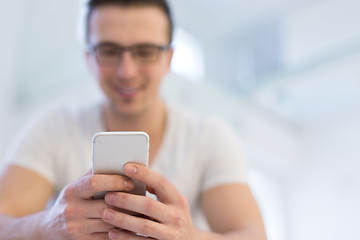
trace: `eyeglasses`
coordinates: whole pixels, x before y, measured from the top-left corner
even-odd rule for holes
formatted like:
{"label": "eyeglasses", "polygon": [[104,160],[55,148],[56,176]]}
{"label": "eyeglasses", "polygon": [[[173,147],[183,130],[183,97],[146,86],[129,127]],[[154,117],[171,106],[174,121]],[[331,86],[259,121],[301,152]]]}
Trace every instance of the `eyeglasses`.
{"label": "eyeglasses", "polygon": [[171,45],[163,45],[143,44],[135,45],[127,47],[121,46],[117,44],[113,43],[101,43],[94,46],[89,46],[89,51],[95,54],[97,60],[99,64],[104,65],[116,65],[120,62],[125,51],[129,51],[134,59],[135,60],[140,63],[148,63],[155,62],[160,57],[160,52],[168,50],[171,48]]}

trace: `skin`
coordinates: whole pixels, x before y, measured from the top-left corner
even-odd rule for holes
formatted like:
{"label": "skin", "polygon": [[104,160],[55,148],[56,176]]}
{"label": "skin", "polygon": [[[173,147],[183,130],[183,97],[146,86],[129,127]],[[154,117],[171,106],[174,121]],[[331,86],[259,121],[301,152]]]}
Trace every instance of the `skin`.
{"label": "skin", "polygon": [[[124,52],[122,62],[117,66],[103,66],[98,64],[93,54],[87,52],[87,57],[89,68],[98,81],[98,83],[104,94],[105,98],[103,105],[103,111],[105,115],[106,126],[108,130],[140,130],[145,131],[149,134],[152,144],[150,151],[150,162],[151,162],[161,142],[165,127],[165,120],[166,112],[165,105],[159,94],[159,89],[163,76],[169,71],[173,50],[161,52],[158,61],[148,64],[140,64],[134,61],[134,60],[129,52]],[[165,45],[169,44],[168,33],[168,26],[166,17],[160,10],[154,7],[140,7],[125,9],[112,6],[102,6],[94,11],[90,20],[90,25],[89,44],[95,45],[104,42],[110,42],[125,46],[130,46],[145,43],[159,45]],[[134,94],[126,94],[122,93],[127,89],[134,90]]]}
{"label": "skin", "polygon": [[[130,123],[129,119],[142,119],[146,116],[150,116],[149,112],[163,107],[163,102],[160,97],[158,92],[162,77],[168,72],[172,55],[172,50],[161,53],[159,60],[150,64],[140,64],[134,61],[130,53],[126,51],[121,62],[118,66],[102,66],[97,63],[93,55],[89,53],[87,55],[91,70],[98,80],[100,86],[106,97],[106,101],[104,107],[107,113],[106,117],[116,121],[111,122],[112,127],[118,126],[123,129],[123,122]],[[90,29],[89,44],[97,44],[103,42],[111,42],[127,46],[144,43],[160,45],[168,45],[168,37],[164,34],[167,30],[167,24],[165,17],[159,9],[155,8],[135,8],[127,9],[115,8],[111,6],[104,6],[94,11],[90,21]],[[131,89],[136,92],[132,94],[126,94],[121,91],[126,89]]]}
{"label": "skin", "polygon": [[[125,177],[110,175],[91,175],[91,171],[65,187],[51,208],[44,210],[47,202],[52,194],[53,186],[45,179],[32,171],[16,166],[8,166],[0,177],[0,239],[143,239],[147,236],[157,239],[198,239],[216,240],[227,239],[254,240],[266,239],[263,223],[255,201],[247,185],[243,184],[234,184],[219,186],[202,193],[201,202],[205,214],[213,231],[209,232],[201,231],[193,226],[189,206],[184,196],[163,176],[145,167],[135,164],[127,164],[124,169],[127,176],[140,181],[148,186],[149,191],[157,195],[159,202],[147,197],[131,195],[126,192],[132,189],[133,183]],[[89,66],[104,93],[103,111],[107,130],[140,130],[148,132],[152,141],[150,161],[153,160],[164,133],[166,110],[165,105],[158,93],[162,77],[168,72],[173,50],[162,52],[158,61],[151,64],[143,65],[136,63],[128,52],[124,54],[123,59],[117,67],[100,66],[90,52],[86,54]],[[113,6],[105,6],[97,9],[91,17],[89,42],[94,45],[105,40],[125,46],[141,43],[168,44],[167,21],[162,12],[153,7],[122,8]],[[116,211],[117,207],[144,214],[149,218],[139,218]],[[99,191],[109,191],[103,200],[93,200],[92,196]],[[133,89],[124,93],[121,89]]]}

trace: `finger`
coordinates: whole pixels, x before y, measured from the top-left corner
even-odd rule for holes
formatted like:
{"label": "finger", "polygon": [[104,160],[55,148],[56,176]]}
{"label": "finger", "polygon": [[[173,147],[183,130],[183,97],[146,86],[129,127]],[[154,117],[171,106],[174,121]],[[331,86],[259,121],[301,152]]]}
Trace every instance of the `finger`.
{"label": "finger", "polygon": [[111,209],[106,209],[103,213],[103,220],[119,228],[126,230],[146,236],[152,237],[156,239],[173,239],[169,235],[166,226],[160,223],[146,219],[133,216],[120,212],[115,211]]}
{"label": "finger", "polygon": [[95,233],[90,236],[92,237],[87,239],[96,240],[106,240],[110,239],[108,235],[108,232],[104,232],[102,233]]}
{"label": "finger", "polygon": [[101,214],[104,209],[108,207],[108,206],[104,200],[103,199],[95,200],[91,200],[93,199],[89,200],[83,200],[81,204],[77,207],[80,209],[78,210],[82,212],[84,217],[92,219],[99,219],[101,218]]}
{"label": "finger", "polygon": [[68,219],[101,219],[101,215],[104,209],[109,208],[109,207],[105,202],[104,200],[83,200],[79,199],[81,200],[77,200],[72,204],[68,204],[64,207],[63,212],[65,218]]}
{"label": "finger", "polygon": [[85,232],[89,234],[104,233],[108,233],[112,228],[113,230],[114,226],[110,224],[105,222],[101,219],[86,219],[88,220],[84,221],[84,226],[86,226]]}
{"label": "finger", "polygon": [[[113,229],[109,231],[109,238],[112,240],[118,240],[122,239],[133,240],[140,240],[149,239],[148,237],[137,235],[135,233],[124,230]],[[149,238],[152,239],[154,238]]]}
{"label": "finger", "polygon": [[161,202],[168,204],[174,203],[178,203],[182,196],[173,184],[163,176],[142,165],[138,164],[130,163],[132,164],[126,164],[124,167],[125,174],[131,178],[139,181],[143,183],[153,189],[156,195]]}
{"label": "finger", "polygon": [[127,210],[131,212],[139,213],[146,216],[163,223],[167,223],[171,221],[174,217],[170,208],[164,204],[151,198],[132,194],[126,193],[115,192],[111,192],[106,195],[105,200],[107,204],[116,208],[123,209]]}
{"label": "finger", "polygon": [[104,191],[127,191],[131,190],[134,186],[133,182],[127,178],[119,175],[105,175],[98,174],[94,175],[86,175],[82,177],[76,182],[75,182],[73,186],[75,195],[81,198],[89,199],[97,193]]}

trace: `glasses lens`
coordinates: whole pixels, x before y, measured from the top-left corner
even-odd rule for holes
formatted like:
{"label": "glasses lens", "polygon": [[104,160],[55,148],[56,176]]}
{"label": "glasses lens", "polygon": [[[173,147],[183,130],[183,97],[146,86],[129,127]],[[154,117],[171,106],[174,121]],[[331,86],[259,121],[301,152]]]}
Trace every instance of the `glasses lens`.
{"label": "glasses lens", "polygon": [[101,64],[114,65],[118,64],[121,60],[122,56],[125,51],[130,51],[134,60],[145,63],[148,62],[153,62],[157,60],[161,51],[165,51],[169,46],[146,45],[138,45],[127,47],[123,47],[119,45],[113,44],[100,44],[93,48],[94,49],[97,61]]}
{"label": "glasses lens", "polygon": [[121,55],[121,51],[117,47],[113,46],[98,46],[95,50],[97,58],[100,63],[109,64],[113,64],[117,63],[118,60],[120,55]]}
{"label": "glasses lens", "polygon": [[135,47],[134,47],[132,52],[134,57],[137,61],[144,62],[148,62],[155,61],[158,57],[160,49],[156,46],[137,46]]}

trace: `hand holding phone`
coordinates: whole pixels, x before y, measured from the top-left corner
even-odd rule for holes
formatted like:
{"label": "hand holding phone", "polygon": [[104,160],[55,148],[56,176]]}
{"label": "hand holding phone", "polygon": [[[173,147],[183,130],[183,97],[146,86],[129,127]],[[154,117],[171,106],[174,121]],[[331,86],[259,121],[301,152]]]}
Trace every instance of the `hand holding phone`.
{"label": "hand holding phone", "polygon": [[[118,174],[124,176],[123,168],[126,163],[131,162],[141,164],[148,167],[149,147],[149,137],[145,132],[137,131],[131,132],[99,132],[94,135],[92,141],[92,161],[93,165],[92,174],[107,174],[114,175]],[[140,195],[145,195],[146,191],[146,186],[138,181],[136,180],[132,180],[136,186],[129,193]],[[94,195],[94,199],[104,198],[106,192],[101,192]]]}

